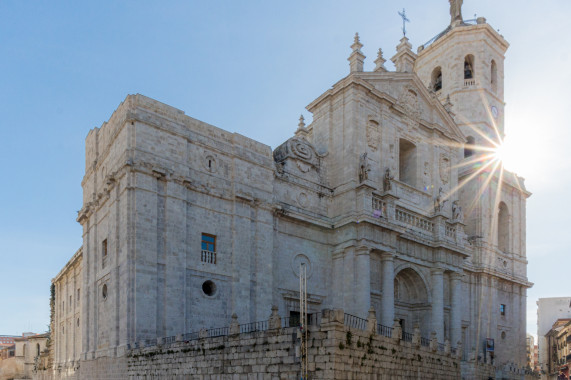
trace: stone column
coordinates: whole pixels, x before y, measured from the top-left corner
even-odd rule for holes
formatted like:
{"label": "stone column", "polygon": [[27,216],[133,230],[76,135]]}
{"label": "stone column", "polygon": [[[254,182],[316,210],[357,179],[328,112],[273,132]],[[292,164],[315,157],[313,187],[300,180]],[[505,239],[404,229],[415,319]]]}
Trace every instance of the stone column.
{"label": "stone column", "polygon": [[382,289],[381,312],[381,324],[385,326],[392,326],[394,318],[394,255],[389,252],[385,252],[381,255],[382,269],[382,279],[381,284]]}
{"label": "stone column", "polygon": [[436,333],[436,337],[439,342],[443,342],[444,338],[444,333],[443,329],[444,323],[444,314],[443,309],[444,305],[443,282],[443,278],[444,268],[434,268],[431,270],[432,280],[432,330]]}
{"label": "stone column", "polygon": [[344,299],[343,294],[344,280],[343,265],[344,257],[344,253],[342,250],[333,253],[333,275],[331,281],[332,305],[333,308],[344,308]]}
{"label": "stone column", "polygon": [[369,248],[364,246],[356,247],[355,254],[356,275],[355,282],[355,291],[354,298],[355,300],[354,311],[356,315],[362,318],[367,316],[368,311],[371,304],[370,297],[371,292],[370,285],[370,259]]}
{"label": "stone column", "polygon": [[462,306],[462,280],[461,282],[462,274],[460,273],[453,273],[451,276],[451,302],[450,325],[450,331],[451,343],[453,347],[456,347],[459,340],[461,340],[461,328]]}

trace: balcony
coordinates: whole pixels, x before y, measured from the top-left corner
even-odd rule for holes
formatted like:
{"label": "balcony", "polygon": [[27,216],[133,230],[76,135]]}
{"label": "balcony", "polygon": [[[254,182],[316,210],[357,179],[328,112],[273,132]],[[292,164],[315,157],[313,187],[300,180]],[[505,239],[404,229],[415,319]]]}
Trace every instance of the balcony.
{"label": "balcony", "polygon": [[441,215],[426,216],[408,209],[404,206],[395,204],[390,198],[386,199],[382,196],[372,195],[371,201],[372,215],[373,217],[388,221],[406,228],[413,232],[435,241],[440,240],[462,246],[464,245],[465,236],[463,230],[463,225],[459,223],[452,223],[445,217]]}
{"label": "balcony", "polygon": [[202,262],[210,264],[216,264],[217,262],[217,256],[216,252],[205,250],[201,250],[201,262]]}
{"label": "balcony", "polygon": [[476,82],[474,78],[470,78],[472,79],[465,79],[464,82],[464,87],[468,88],[476,85]]}

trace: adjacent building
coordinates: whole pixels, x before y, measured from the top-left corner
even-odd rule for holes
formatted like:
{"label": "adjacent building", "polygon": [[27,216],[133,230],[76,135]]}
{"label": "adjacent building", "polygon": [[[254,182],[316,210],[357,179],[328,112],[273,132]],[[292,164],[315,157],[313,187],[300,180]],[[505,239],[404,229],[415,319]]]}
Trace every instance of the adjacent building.
{"label": "adjacent building", "polygon": [[561,373],[566,376],[566,379],[569,378],[571,362],[571,318],[563,318],[557,320],[545,336],[545,339],[547,344],[548,358],[547,367],[545,371],[547,374],[549,379],[555,379]]}
{"label": "adjacent building", "polygon": [[70,375],[74,373],[78,367],[80,358],[82,337],[81,319],[82,285],[82,270],[83,262],[82,249],[80,248],[60,272],[52,281],[54,292],[52,329],[53,327],[53,341],[52,346],[53,366],[59,373]]}
{"label": "adjacent building", "polygon": [[553,327],[553,325],[558,319],[571,318],[571,297],[554,297],[550,298],[541,298],[536,302],[537,306],[537,323],[538,327],[537,332],[538,338],[539,360],[539,364],[545,372],[551,359],[549,353],[549,345],[546,336]]}
{"label": "adjacent building", "polygon": [[25,333],[19,337],[11,337],[14,341],[13,345],[3,347],[0,351],[0,379],[32,379],[36,370],[43,370],[47,368],[47,361],[48,355],[47,348],[47,344],[49,337],[49,333],[41,334]]}

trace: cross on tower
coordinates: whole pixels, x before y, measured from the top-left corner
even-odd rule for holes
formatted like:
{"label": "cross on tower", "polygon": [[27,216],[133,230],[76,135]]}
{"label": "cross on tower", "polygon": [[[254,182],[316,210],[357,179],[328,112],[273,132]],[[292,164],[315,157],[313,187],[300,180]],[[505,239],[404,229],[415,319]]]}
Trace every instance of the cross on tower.
{"label": "cross on tower", "polygon": [[406,16],[405,10],[404,7],[402,12],[399,11],[398,13],[401,17],[403,20],[403,25],[402,29],[403,33],[403,36],[406,36],[406,22],[410,22],[410,21]]}

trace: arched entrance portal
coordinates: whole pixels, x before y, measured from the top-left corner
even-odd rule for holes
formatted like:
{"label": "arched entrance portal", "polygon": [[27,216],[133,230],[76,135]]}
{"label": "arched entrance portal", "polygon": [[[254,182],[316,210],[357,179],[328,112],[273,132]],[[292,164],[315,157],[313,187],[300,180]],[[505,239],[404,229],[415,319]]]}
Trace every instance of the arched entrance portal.
{"label": "arched entrance portal", "polygon": [[429,293],[425,282],[418,272],[411,268],[403,268],[395,277],[394,283],[395,301],[395,318],[400,320],[404,331],[408,332],[412,332],[415,324],[419,324],[422,332],[430,331],[431,321],[431,309],[429,299]]}

